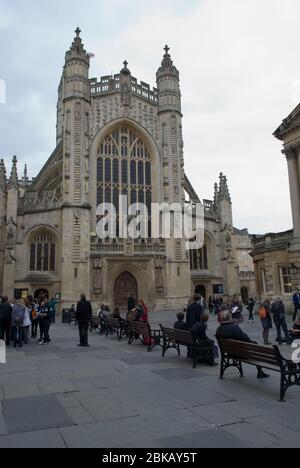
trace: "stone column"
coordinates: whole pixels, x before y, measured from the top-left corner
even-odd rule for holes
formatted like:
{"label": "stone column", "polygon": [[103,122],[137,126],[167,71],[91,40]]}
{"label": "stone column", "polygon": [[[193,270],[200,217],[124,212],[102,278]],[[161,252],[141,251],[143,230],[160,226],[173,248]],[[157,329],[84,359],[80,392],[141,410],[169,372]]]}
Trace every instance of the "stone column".
{"label": "stone column", "polygon": [[294,232],[294,236],[296,243],[300,243],[300,180],[299,153],[293,149],[285,152],[287,158],[289,175],[290,186],[291,198],[292,209]]}

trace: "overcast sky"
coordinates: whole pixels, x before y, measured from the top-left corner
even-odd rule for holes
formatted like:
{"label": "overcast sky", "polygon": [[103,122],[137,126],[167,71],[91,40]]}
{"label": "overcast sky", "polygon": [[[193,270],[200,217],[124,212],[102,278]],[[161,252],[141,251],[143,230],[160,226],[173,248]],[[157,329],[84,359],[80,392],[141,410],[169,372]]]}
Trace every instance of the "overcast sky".
{"label": "overcast sky", "polygon": [[9,164],[13,154],[18,155],[20,170],[27,161],[31,177],[36,175],[55,147],[55,135],[57,90],[66,51],[73,40],[75,29],[79,24],[87,50],[95,54],[91,69],[91,78],[118,72],[126,58],[133,76],[155,87],[155,74],[161,62],[164,44],[168,43],[175,63],[180,72],[183,103],[186,171],[201,198],[212,199],[213,187],[221,171],[227,175],[232,196],[235,225],[240,228],[248,227],[251,233],[260,233],[290,229],[292,225],[286,161],[281,153],[281,144],[271,134],[300,101],[299,21],[300,13],[299,0],[133,0],[91,0],[87,3],[68,0],[53,0],[49,2],[37,0],[0,0],[0,80],[5,80],[7,89],[7,103],[0,105],[0,155]]}

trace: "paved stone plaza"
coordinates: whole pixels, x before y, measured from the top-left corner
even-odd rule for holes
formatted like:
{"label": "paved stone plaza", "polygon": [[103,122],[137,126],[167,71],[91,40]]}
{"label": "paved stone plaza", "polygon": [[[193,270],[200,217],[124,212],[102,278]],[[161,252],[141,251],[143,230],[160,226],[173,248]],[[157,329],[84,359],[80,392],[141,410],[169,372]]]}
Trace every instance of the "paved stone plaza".
{"label": "paved stone plaza", "polygon": [[[240,379],[236,370],[229,370],[225,381],[218,380],[219,369],[200,366],[194,371],[183,355],[180,359],[172,349],[163,361],[159,347],[149,355],[143,346],[136,344],[129,347],[126,341],[119,343],[115,337],[108,338],[93,334],[90,339],[91,349],[77,348],[78,338],[75,326],[57,324],[52,330],[52,345],[42,346],[32,343],[20,350],[8,349],[8,364],[0,366],[0,447],[103,448],[187,448],[222,447],[300,447],[300,392],[298,388],[291,389],[287,395],[287,403],[279,403],[279,374],[272,374],[269,380],[257,381],[255,368],[245,366],[247,379]],[[243,327],[254,339],[260,339],[260,322],[253,325],[246,322]],[[161,322],[172,325],[173,315],[152,316],[153,325]],[[209,323],[209,336],[213,336],[217,325],[214,319]],[[287,356],[290,352],[285,344],[282,349]]]}

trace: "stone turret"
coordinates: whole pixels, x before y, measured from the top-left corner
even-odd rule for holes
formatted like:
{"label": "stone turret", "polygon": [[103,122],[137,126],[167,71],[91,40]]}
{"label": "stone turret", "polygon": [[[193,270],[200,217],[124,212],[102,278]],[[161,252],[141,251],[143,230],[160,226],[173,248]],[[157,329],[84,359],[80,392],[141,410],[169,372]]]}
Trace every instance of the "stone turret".
{"label": "stone turret", "polygon": [[81,31],[78,27],[75,32],[76,35],[69,51],[66,52],[63,77],[60,89],[62,96],[62,112],[63,118],[62,133],[63,159],[63,194],[62,229],[64,233],[62,244],[62,282],[63,286],[62,295],[67,303],[72,301],[74,288],[80,290],[89,291],[89,277],[90,229],[89,178],[90,123],[91,97],[89,77],[90,57],[85,49],[80,35]]}
{"label": "stone turret", "polygon": [[[160,148],[163,164],[163,195],[164,201],[170,205],[175,204],[179,206],[183,206],[185,199],[185,181],[183,155],[184,142],[183,144],[180,82],[179,70],[175,67],[169,51],[169,47],[165,45],[163,59],[156,75],[157,80],[158,98],[158,114],[160,129]],[[167,282],[175,286],[171,294],[182,298],[190,296],[190,289],[185,279],[190,273],[190,266],[187,260],[187,255],[185,243],[182,239],[176,239],[171,231],[171,238],[166,242],[167,250],[167,256],[169,260],[167,271]],[[177,282],[173,280],[177,277]]]}
{"label": "stone turret", "polygon": [[217,210],[219,216],[221,221],[222,228],[229,227],[232,229],[233,224],[232,203],[231,197],[228,185],[227,177],[221,172],[219,179],[219,185],[215,183],[215,191],[214,200]]}
{"label": "stone turret", "polygon": [[4,242],[4,257],[3,280],[3,293],[9,297],[13,297],[14,293],[13,286],[15,281],[16,251],[17,214],[18,201],[19,197],[19,186],[17,166],[17,157],[14,155],[12,162],[12,168],[10,178],[8,182],[6,200],[6,208]]}
{"label": "stone turret", "polygon": [[131,87],[132,89],[131,80],[131,73],[129,69],[128,68],[128,62],[125,60],[123,64],[124,68],[120,71],[120,78],[121,98],[123,106],[128,107],[132,106],[131,105]]}
{"label": "stone turret", "polygon": [[5,239],[6,227],[5,223],[6,215],[6,190],[7,186],[6,177],[6,171],[4,161],[5,160],[1,159],[0,164],[0,284],[2,290],[4,270],[5,246]]}
{"label": "stone turret", "polygon": [[177,112],[181,114],[181,98],[180,83],[179,72],[174,65],[169,53],[170,49],[166,44],[165,49],[165,53],[160,67],[157,72],[157,85],[159,96],[159,112],[168,112],[173,111]]}
{"label": "stone turret", "polygon": [[0,164],[0,191],[5,191],[6,189],[6,170],[5,166],[4,161],[5,160],[1,159]]}
{"label": "stone turret", "polygon": [[13,158],[12,164],[11,177],[10,175],[9,186],[11,187],[15,187],[13,188],[18,189],[19,185],[18,180],[17,163],[17,158],[15,155]]}
{"label": "stone turret", "polygon": [[64,84],[63,88],[64,92],[64,100],[75,98],[81,98],[90,103],[90,87],[89,78],[90,56],[85,50],[80,35],[81,31],[78,27],[75,32],[76,36],[71,46],[69,51],[66,51],[64,73]]}

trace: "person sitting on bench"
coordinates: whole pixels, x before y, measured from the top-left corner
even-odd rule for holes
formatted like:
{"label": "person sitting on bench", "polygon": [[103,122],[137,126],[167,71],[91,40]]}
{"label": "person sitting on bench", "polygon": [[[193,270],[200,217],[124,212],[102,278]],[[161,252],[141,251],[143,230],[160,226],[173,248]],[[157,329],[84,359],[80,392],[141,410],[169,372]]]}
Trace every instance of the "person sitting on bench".
{"label": "person sitting on bench", "polygon": [[298,319],[294,324],[292,329],[290,331],[290,337],[292,341],[296,340],[300,340],[300,319]]}
{"label": "person sitting on bench", "polygon": [[188,330],[188,326],[186,322],[184,321],[185,317],[184,313],[182,312],[181,312],[177,314],[177,320],[174,325],[174,329],[179,330],[186,331]]}
{"label": "person sitting on bench", "polygon": [[[232,321],[232,317],[230,311],[225,307],[223,311],[221,307],[221,311],[219,315],[219,320],[221,324],[216,333],[216,338],[223,340],[233,340],[242,342],[249,343],[257,344],[250,339],[247,334],[244,333],[241,328]],[[261,367],[257,367],[257,378],[260,379],[268,378],[270,376],[264,373]]]}

